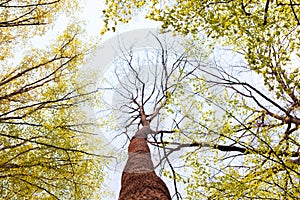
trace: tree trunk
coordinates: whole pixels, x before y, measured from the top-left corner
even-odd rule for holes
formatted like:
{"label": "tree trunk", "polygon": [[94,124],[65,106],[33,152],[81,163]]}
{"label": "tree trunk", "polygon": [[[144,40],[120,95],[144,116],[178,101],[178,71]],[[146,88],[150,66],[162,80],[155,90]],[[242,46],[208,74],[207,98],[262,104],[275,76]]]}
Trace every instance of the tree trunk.
{"label": "tree trunk", "polygon": [[130,200],[128,199],[137,200],[141,199],[146,200],[171,200],[170,194],[168,189],[166,185],[161,178],[156,175],[153,164],[151,159],[150,150],[147,143],[147,135],[153,132],[149,126],[145,126],[139,130],[131,140],[128,149],[128,159],[125,167],[122,174],[121,185],[121,189],[119,197],[119,200]]}

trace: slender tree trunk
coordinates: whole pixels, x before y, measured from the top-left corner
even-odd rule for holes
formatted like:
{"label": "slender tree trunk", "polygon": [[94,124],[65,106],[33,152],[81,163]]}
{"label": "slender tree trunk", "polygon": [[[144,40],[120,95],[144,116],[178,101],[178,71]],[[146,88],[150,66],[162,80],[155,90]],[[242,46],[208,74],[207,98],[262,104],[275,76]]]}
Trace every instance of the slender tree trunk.
{"label": "slender tree trunk", "polygon": [[168,189],[166,185],[161,178],[156,175],[150,153],[150,150],[147,143],[147,135],[153,132],[149,126],[145,126],[139,130],[131,140],[128,149],[128,158],[127,163],[124,169],[122,174],[121,185],[121,189],[119,197],[119,200],[130,200],[128,199],[137,200],[141,200],[139,199],[148,200],[171,200],[170,194]]}

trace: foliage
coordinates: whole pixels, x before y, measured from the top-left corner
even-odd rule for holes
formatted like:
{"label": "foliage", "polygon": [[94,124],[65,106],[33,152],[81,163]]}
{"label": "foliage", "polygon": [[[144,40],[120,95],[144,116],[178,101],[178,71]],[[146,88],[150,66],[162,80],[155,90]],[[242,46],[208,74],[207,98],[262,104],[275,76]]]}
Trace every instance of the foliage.
{"label": "foliage", "polygon": [[[194,94],[197,100],[190,101],[190,107],[179,98],[183,96],[179,87],[171,93],[165,93],[165,98],[169,100],[164,105],[170,114],[175,113],[175,116],[184,116],[188,122],[182,127],[180,119],[173,119],[176,123],[171,126],[169,131],[173,130],[172,136],[155,144],[165,146],[178,144],[174,150],[164,155],[169,155],[179,149],[190,147],[180,156],[184,161],[181,166],[186,166],[185,173],[178,170],[175,177],[174,169],[174,165],[169,175],[177,181],[182,181],[186,187],[186,199],[299,199],[299,150],[300,146],[299,135],[300,120],[299,116],[300,102],[300,82],[299,64],[292,59],[299,59],[299,14],[300,5],[298,1],[279,0],[249,1],[238,0],[220,1],[207,0],[203,1],[123,1],[107,0],[107,7],[104,11],[106,25],[103,29],[103,33],[115,27],[120,22],[128,22],[134,12],[143,11],[148,18],[162,22],[162,31],[170,30],[185,35],[192,35],[196,38],[200,33],[205,32],[207,36],[224,45],[232,46],[232,51],[240,53],[246,62],[233,63],[227,68],[224,63],[213,63],[210,69],[203,67],[204,63],[199,62],[197,71],[211,78],[205,78],[193,71],[193,77],[186,80],[192,86]],[[217,95],[210,92],[212,88],[223,87],[223,93]],[[215,105],[223,116],[218,118],[214,109],[208,109],[209,105]],[[191,105],[200,112],[196,115],[190,111]],[[253,80],[249,76],[256,76]],[[186,59],[192,61],[192,57]]]}
{"label": "foliage", "polygon": [[[295,85],[298,89],[299,72],[297,68],[287,73],[286,72],[289,68],[290,61],[292,53],[298,53],[299,43],[300,24],[298,15],[300,7],[296,1],[256,1],[244,2],[243,0],[235,1],[227,1],[223,2],[206,0],[207,1],[170,1],[166,2],[152,1],[113,1],[107,1],[108,8],[104,10],[105,18],[105,26],[103,33],[115,26],[119,22],[128,22],[133,11],[139,9],[146,7],[148,18],[162,22],[162,29],[169,30],[184,34],[198,34],[202,29],[209,36],[213,38],[220,39],[225,44],[234,45],[235,50],[243,54],[248,61],[249,67],[253,70],[263,75],[265,80],[265,84],[271,91],[275,87],[278,96],[283,93],[283,86],[288,90]],[[288,91],[289,95],[293,95]]]}
{"label": "foliage", "polygon": [[[93,92],[84,90],[85,86],[76,82],[78,67],[85,62],[85,56],[90,49],[89,44],[85,44],[77,38],[83,33],[78,26],[69,25],[63,33],[45,49],[34,49],[27,46],[26,40],[37,34],[43,34],[49,28],[47,24],[52,22],[59,12],[71,10],[70,6],[76,6],[76,1],[10,1],[0,2],[1,13],[0,22],[1,29],[0,38],[1,52],[0,77],[0,196],[5,199],[99,199],[101,183],[104,175],[100,158],[95,156],[92,150],[87,144],[86,139],[91,129],[91,122],[81,110],[82,105],[92,97]],[[18,45],[22,42],[26,49],[20,64],[13,58],[12,53],[16,50],[13,45]]]}
{"label": "foliage", "polygon": [[32,1],[26,0],[22,1],[14,0],[7,0],[0,3],[1,14],[0,21],[0,29],[1,27],[0,39],[1,43],[0,44],[1,49],[0,60],[3,60],[9,57],[13,57],[13,53],[12,50],[15,50],[14,46],[23,44],[30,38],[35,35],[41,35],[53,25],[53,20],[60,14],[64,12],[69,13],[77,9],[78,6],[76,1],[62,0],[49,0],[37,1],[39,0]]}

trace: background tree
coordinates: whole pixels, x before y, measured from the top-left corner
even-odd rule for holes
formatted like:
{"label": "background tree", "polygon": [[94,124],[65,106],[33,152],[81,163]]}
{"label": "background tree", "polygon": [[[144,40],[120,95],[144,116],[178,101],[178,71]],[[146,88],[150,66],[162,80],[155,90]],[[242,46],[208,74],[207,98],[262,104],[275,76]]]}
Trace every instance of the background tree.
{"label": "background tree", "polygon": [[[220,2],[218,1],[178,1],[175,5],[174,1],[168,1],[167,5],[162,4],[158,1],[121,1],[123,2],[111,1],[107,1],[107,9],[104,10],[105,22],[104,32],[111,29],[119,22],[127,22],[132,16],[132,12],[139,12],[143,7],[147,18],[163,22],[162,29],[166,31],[170,30],[179,33],[197,35],[200,31],[204,31],[209,37],[214,38],[219,42],[226,45],[234,45],[234,51],[241,53],[248,62],[248,68],[263,76],[265,81],[264,84],[271,90],[275,91],[274,86],[279,96],[284,92],[284,87],[288,87],[291,85],[299,85],[292,80],[299,80],[298,73],[299,75],[298,67],[289,70],[292,73],[283,73],[290,67],[292,55],[298,54],[299,48],[299,19],[298,15],[300,7],[299,2],[295,1],[246,1],[241,0],[237,1]],[[281,77],[278,73],[282,74]]]}
{"label": "background tree", "polygon": [[[1,47],[0,64],[0,186],[0,196],[5,199],[98,199],[101,194],[101,184],[104,175],[100,158],[96,156],[88,145],[86,139],[91,132],[92,123],[81,109],[83,104],[93,97],[94,91],[85,90],[86,83],[79,84],[76,80],[78,67],[85,62],[85,57],[91,49],[88,43],[84,44],[79,38],[82,33],[79,26],[70,24],[63,33],[45,49],[33,49],[28,45],[27,40],[36,35],[42,35],[51,27],[51,23],[59,13],[77,10],[77,1],[17,1],[9,0],[0,2],[1,15],[0,20],[0,43]],[[23,58],[19,63],[13,56],[20,47],[25,47]]]}
{"label": "background tree", "polygon": [[[168,96],[168,102],[169,111],[177,114],[182,113],[189,122],[183,128],[175,117],[176,125],[172,127],[172,137],[155,143],[164,147],[173,144],[178,145],[173,151],[186,147],[190,147],[181,157],[183,161],[180,166],[186,166],[186,172],[179,171],[175,177],[186,185],[187,198],[228,199],[252,198],[261,199],[294,199],[299,198],[299,138],[300,78],[299,67],[295,60],[299,59],[299,1],[270,1],[265,1],[175,1],[169,1],[168,6],[159,1],[124,1],[120,2],[108,1],[107,8],[104,12],[106,26],[103,32],[115,26],[119,21],[126,22],[130,19],[131,13],[143,10],[149,18],[163,22],[162,29],[184,34],[191,34],[196,37],[201,33],[205,32],[207,36],[222,44],[231,45],[231,51],[240,54],[245,61],[232,63],[227,68],[224,62],[214,63],[211,67],[214,71],[197,65],[198,74],[193,71],[193,78],[187,80],[192,87],[193,95],[203,101],[190,101],[190,104],[197,105],[198,115],[184,111],[181,101],[175,100],[182,95],[175,92]],[[222,115],[222,120],[216,121],[213,110],[205,108],[210,104],[217,106]],[[207,90],[216,86],[224,88],[224,94],[214,95]],[[188,60],[199,58],[196,54],[191,54]],[[203,79],[200,73],[211,76]]]}

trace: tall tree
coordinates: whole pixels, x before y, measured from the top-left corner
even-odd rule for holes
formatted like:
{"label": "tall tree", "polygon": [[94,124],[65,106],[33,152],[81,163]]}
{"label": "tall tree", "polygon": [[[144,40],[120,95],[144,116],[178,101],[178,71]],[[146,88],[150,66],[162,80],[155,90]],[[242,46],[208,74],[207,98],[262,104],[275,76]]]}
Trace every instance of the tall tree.
{"label": "tall tree", "polygon": [[[185,62],[185,55],[178,55],[173,62],[174,66],[170,69],[167,62],[168,58],[168,50],[164,48],[163,44],[155,35],[161,50],[153,49],[144,52],[138,56],[130,50],[128,51],[123,51],[123,57],[117,59],[115,63],[116,68],[113,69],[115,77],[110,76],[109,84],[111,84],[116,96],[117,102],[113,105],[107,105],[118,116],[120,116],[119,120],[122,122],[119,126],[122,135],[131,140],[128,147],[128,159],[122,173],[121,184],[121,189],[119,197],[120,200],[127,199],[155,199],[170,200],[171,196],[167,186],[164,182],[155,172],[150,149],[147,143],[151,144],[151,140],[155,139],[166,131],[157,131],[162,124],[156,120],[164,109],[170,92],[174,92],[184,77],[178,77],[178,79],[174,79],[173,75],[178,72],[180,67],[186,68],[180,64]],[[135,130],[139,130],[133,136],[132,132]],[[152,152],[155,159],[159,156]],[[112,88],[104,88],[107,90]]]}
{"label": "tall tree", "polygon": [[[0,44],[1,48],[0,59],[0,155],[0,196],[5,199],[98,199],[101,193],[100,188],[103,177],[102,165],[87,143],[85,139],[90,133],[91,124],[85,114],[81,110],[81,106],[91,98],[94,92],[86,90],[84,85],[76,82],[78,67],[85,62],[85,56],[90,50],[89,44],[84,44],[79,38],[82,31],[79,26],[70,24],[63,33],[45,49],[37,49],[29,48],[27,40],[36,35],[42,35],[51,27],[51,23],[59,13],[75,11],[77,7],[77,1],[19,1],[9,0],[0,2]],[[18,63],[12,55],[19,49],[13,47],[25,47],[23,59]]]}
{"label": "tall tree", "polygon": [[[209,37],[222,44],[231,45],[233,51],[243,56],[244,62],[235,63],[228,67],[223,63],[215,63],[211,65],[214,71],[198,66],[199,73],[213,77],[209,79],[201,76],[193,71],[193,78],[188,81],[193,87],[194,96],[204,100],[191,102],[199,111],[198,115],[187,111],[178,99],[183,93],[171,93],[168,99],[169,111],[177,114],[182,113],[189,121],[183,128],[176,118],[176,124],[173,128],[172,140],[163,140],[155,144],[164,148],[169,145],[178,145],[173,151],[184,148],[191,149],[184,152],[182,156],[183,162],[181,166],[185,166],[189,169],[184,173],[179,170],[175,177],[186,185],[187,199],[197,198],[218,199],[230,198],[237,199],[299,199],[299,150],[300,146],[299,135],[300,120],[299,113],[300,105],[299,64],[293,61],[299,59],[299,1],[239,1],[170,1],[166,2],[156,1],[107,1],[107,10],[104,10],[106,27],[104,27],[103,32],[115,26],[119,21],[127,22],[134,12],[143,11],[148,18],[163,22],[162,29],[184,34],[191,34],[197,37],[199,33],[205,33]],[[214,115],[214,110],[206,108],[212,104],[222,111],[222,117],[217,121]],[[207,90],[216,86],[224,88],[224,94],[217,96]],[[193,54],[188,60],[198,58],[197,54]],[[249,75],[257,77],[253,80],[249,80]],[[211,149],[208,154],[206,149]]]}

